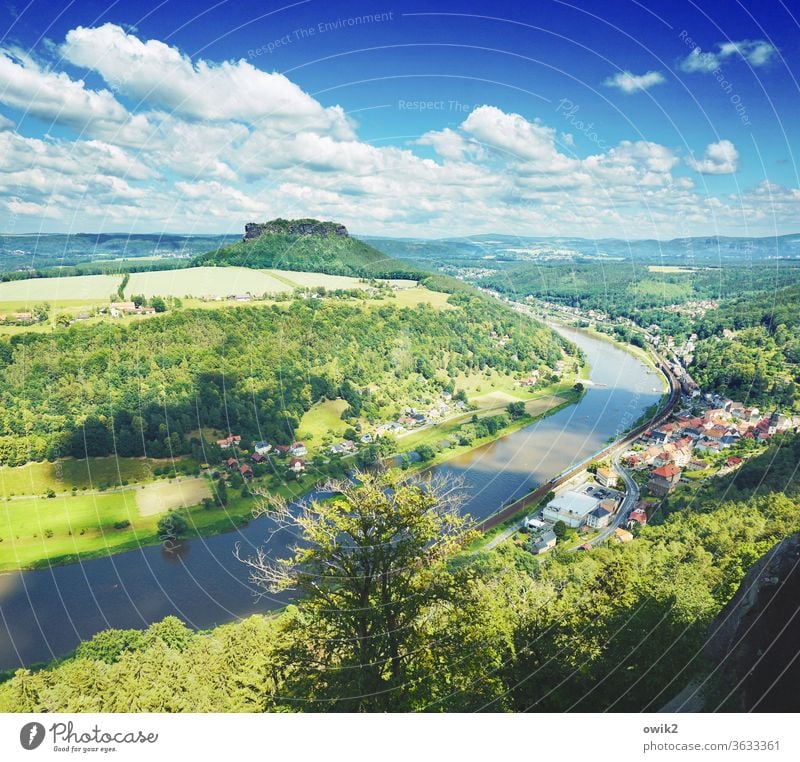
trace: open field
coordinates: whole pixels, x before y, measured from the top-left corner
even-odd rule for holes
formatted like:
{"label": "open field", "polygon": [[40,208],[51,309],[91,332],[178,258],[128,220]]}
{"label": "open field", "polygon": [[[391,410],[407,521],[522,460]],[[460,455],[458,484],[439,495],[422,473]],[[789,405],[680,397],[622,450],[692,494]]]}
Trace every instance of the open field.
{"label": "open field", "polygon": [[[358,278],[320,273],[253,269],[245,267],[192,267],[188,268],[131,273],[125,291],[125,299],[135,294],[142,294],[148,298],[153,296],[198,297],[226,297],[233,294],[249,294],[253,296],[290,292],[298,288],[324,287],[328,289],[363,288],[365,284]],[[25,311],[37,303],[48,302],[53,309],[77,309],[107,303],[122,282],[122,275],[81,275],[73,276],[25,279],[0,283],[0,312]],[[420,293],[429,294],[433,293],[416,287],[416,280],[386,280],[399,288],[398,297],[406,291],[418,292],[405,297],[412,303],[418,302]]]}
{"label": "open field", "polygon": [[5,302],[20,305],[33,305],[44,301],[60,305],[67,300],[80,306],[90,301],[103,301],[108,299],[111,294],[115,293],[122,280],[122,276],[110,275],[86,275],[73,277],[36,278],[0,283],[0,304],[5,308]]}
{"label": "open field", "polygon": [[298,440],[310,439],[309,444],[315,446],[329,431],[335,436],[341,436],[348,425],[341,419],[341,413],[347,408],[348,404],[345,400],[338,399],[336,400],[328,400],[316,404],[304,414],[301,420],[297,436]]}
{"label": "open field", "polygon": [[270,275],[265,271],[251,269],[243,267],[197,267],[183,269],[132,273],[125,293],[128,298],[134,294],[142,294],[148,298],[155,296],[174,296],[178,297],[195,296],[225,297],[232,294],[247,294],[260,295],[266,293],[277,293],[293,291],[293,287],[285,282]]}
{"label": "open field", "polygon": [[113,524],[127,521],[134,525],[138,517],[132,490],[116,493],[67,496],[52,498],[30,498],[23,500],[13,500],[0,504],[0,570],[29,566],[40,559],[73,555],[83,549],[112,551],[135,540],[135,531],[129,527],[115,529]]}
{"label": "open field", "polygon": [[155,482],[144,486],[135,492],[135,500],[140,516],[144,517],[157,515],[176,508],[187,508],[201,503],[204,498],[211,498],[212,494],[206,479],[202,477],[187,477],[175,479],[167,482]]}
{"label": "open field", "polygon": [[[330,290],[341,289],[364,288],[365,284],[357,277],[324,274],[325,273],[291,271],[267,269],[259,271],[291,284],[296,287],[307,288],[323,287]],[[402,289],[416,286],[416,281],[395,279],[383,281]]]}
{"label": "open field", "polygon": [[102,486],[112,486],[120,484],[124,481],[133,483],[150,480],[153,468],[171,463],[170,459],[132,458],[120,458],[113,456],[77,460],[69,458],[54,462],[29,463],[23,466],[14,467],[4,466],[0,467],[0,497],[27,495],[42,495],[50,489],[56,492],[66,492],[75,487],[79,489],[97,489]]}
{"label": "open field", "polygon": [[399,307],[414,307],[420,304],[427,304],[438,309],[452,309],[447,301],[450,295],[446,293],[437,291],[432,291],[424,287],[417,286],[396,291],[393,296],[379,300],[375,303],[382,304],[390,304]]}
{"label": "open field", "polygon": [[649,272],[658,273],[688,273],[695,272],[698,268],[688,268],[680,266],[658,265],[649,265],[647,269]]}

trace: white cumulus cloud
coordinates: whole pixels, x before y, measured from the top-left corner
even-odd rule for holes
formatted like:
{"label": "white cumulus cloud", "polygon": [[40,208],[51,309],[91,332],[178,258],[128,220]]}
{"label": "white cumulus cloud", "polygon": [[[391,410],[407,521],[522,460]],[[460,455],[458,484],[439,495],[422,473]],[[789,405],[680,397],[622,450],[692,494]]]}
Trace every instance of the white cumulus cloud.
{"label": "white cumulus cloud", "polygon": [[763,40],[742,40],[717,43],[717,52],[703,52],[700,47],[695,47],[688,56],[680,61],[679,66],[684,72],[693,73],[710,73],[716,71],[726,59],[737,58],[744,60],[755,68],[762,67],[768,64],[779,51],[775,46]]}
{"label": "white cumulus cloud", "polygon": [[688,165],[697,172],[704,174],[730,174],[737,171],[739,159],[739,152],[731,141],[724,139],[716,143],[709,144],[706,148],[703,158],[699,159],[689,155],[686,160]]}
{"label": "white cumulus cloud", "polygon": [[627,94],[629,94],[641,91],[645,91],[654,86],[666,82],[665,78],[661,72],[655,71],[649,71],[640,75],[636,75],[628,71],[621,71],[609,77],[604,80],[604,86],[616,88]]}
{"label": "white cumulus cloud", "polygon": [[326,108],[282,74],[263,72],[244,60],[217,63],[200,60],[194,62],[181,51],[158,40],[143,41],[113,23],[94,28],[79,27],[69,32],[59,52],[72,64],[98,72],[114,90],[149,105],[191,118],[209,121],[239,120],[254,123],[262,120],[273,127],[279,126],[288,131],[302,130],[320,130],[344,138],[353,136],[352,126],[340,106]]}

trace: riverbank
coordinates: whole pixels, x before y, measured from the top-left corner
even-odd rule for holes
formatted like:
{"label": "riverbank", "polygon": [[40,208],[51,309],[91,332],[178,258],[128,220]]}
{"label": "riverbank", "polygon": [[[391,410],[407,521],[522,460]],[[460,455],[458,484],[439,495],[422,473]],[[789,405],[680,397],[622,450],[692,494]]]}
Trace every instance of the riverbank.
{"label": "riverbank", "polygon": [[[202,630],[240,618],[281,608],[290,600],[288,596],[255,596],[246,569],[233,552],[238,543],[243,554],[252,555],[261,547],[270,559],[287,558],[294,536],[276,532],[267,517],[246,522],[229,532],[186,541],[173,550],[154,545],[74,564],[0,575],[0,594],[5,626],[0,629],[0,669],[47,660],[71,652],[79,642],[104,629],[142,628],[173,614],[195,629]],[[572,328],[563,328],[563,336],[579,346],[591,368],[591,382],[579,400],[486,444],[474,443],[470,451],[434,465],[425,464],[437,478],[460,480],[466,500],[462,509],[480,522],[529,492],[532,486],[542,485],[601,450],[626,415],[634,420],[661,396],[650,391],[657,384],[653,372],[629,354]]]}
{"label": "riverbank", "polygon": [[[172,490],[186,499],[174,507],[186,518],[187,529],[180,538],[188,540],[204,538],[237,530],[252,519],[256,499],[229,488],[227,502],[223,509],[215,502],[204,506],[196,496],[192,505],[190,495],[198,491],[188,489],[189,482],[203,484],[203,498],[213,496],[214,483],[208,476],[153,481],[109,490],[57,494],[50,498],[33,495],[10,498],[0,508],[0,572],[41,569],[96,559],[162,543],[158,528],[158,521],[169,512],[165,509],[144,516],[138,504],[143,492],[156,486]],[[436,451],[434,457],[426,461],[408,464],[408,472],[424,471],[470,452],[513,433],[577,402],[583,394],[564,382],[557,393],[552,391],[525,401],[526,413],[492,435],[478,438],[467,444],[438,449],[440,442],[450,437],[455,444],[455,436],[460,428],[471,423],[473,413],[468,413],[420,432],[412,432],[403,450],[392,457],[410,452],[423,445]],[[269,491],[290,501],[299,499],[312,491],[324,475],[307,473],[299,475],[295,481],[279,485],[269,484]],[[474,412],[480,419],[506,410],[504,406]],[[250,487],[267,487],[256,480]]]}

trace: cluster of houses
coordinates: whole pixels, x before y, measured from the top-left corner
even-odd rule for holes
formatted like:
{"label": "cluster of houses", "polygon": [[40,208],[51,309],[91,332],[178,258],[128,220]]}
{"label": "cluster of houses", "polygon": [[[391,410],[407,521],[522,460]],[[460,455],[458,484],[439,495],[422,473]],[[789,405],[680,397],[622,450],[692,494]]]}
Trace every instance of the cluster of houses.
{"label": "cluster of houses", "polygon": [[273,452],[279,456],[289,457],[288,468],[295,473],[302,473],[306,468],[305,457],[308,453],[307,448],[303,442],[294,442],[290,445],[272,445],[265,441],[258,441],[253,443],[253,452],[249,459],[250,463],[242,463],[238,454],[238,449],[241,445],[241,435],[230,434],[226,437],[215,442],[222,450],[233,451],[231,455],[224,459],[228,471],[238,471],[243,478],[247,480],[253,478],[254,474],[252,465],[267,462],[269,453]]}
{"label": "cluster of houses", "polygon": [[132,301],[110,302],[109,311],[110,315],[115,318],[131,315],[154,315],[156,311],[154,307],[142,305],[138,306]]}
{"label": "cluster of houses", "polygon": [[412,429],[440,422],[451,412],[465,410],[467,406],[465,402],[461,400],[453,401],[451,392],[442,392],[438,401],[434,402],[431,406],[424,410],[413,407],[406,407],[397,419],[380,425],[372,432],[367,432],[360,437],[361,443],[366,444],[373,442],[376,438],[387,435],[397,435]]}
{"label": "cluster of houses", "polygon": [[[648,489],[655,497],[664,497],[679,483],[684,470],[702,470],[708,467],[699,457],[720,454],[744,439],[751,439],[757,442],[766,442],[777,433],[795,427],[799,422],[776,411],[766,415],[757,409],[710,393],[703,399],[708,406],[698,417],[688,413],[678,414],[665,424],[643,433],[638,442],[644,449],[627,451],[624,457],[627,466],[635,470],[649,469]],[[732,455],[724,462],[723,469],[731,470],[741,465],[743,459]]]}

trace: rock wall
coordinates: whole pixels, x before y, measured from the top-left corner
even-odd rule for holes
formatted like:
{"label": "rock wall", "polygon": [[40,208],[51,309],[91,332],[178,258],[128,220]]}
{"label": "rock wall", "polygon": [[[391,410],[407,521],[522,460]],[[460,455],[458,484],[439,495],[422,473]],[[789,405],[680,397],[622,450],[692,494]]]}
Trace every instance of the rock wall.
{"label": "rock wall", "polygon": [[715,674],[716,691],[706,702],[707,712],[724,700],[723,708],[735,711],[792,712],[800,711],[800,692],[796,689],[800,678],[800,534],[795,534],[779,542],[750,569],[734,596],[712,623],[703,655],[717,667]]}
{"label": "rock wall", "polygon": [[331,222],[323,222],[316,220],[275,220],[267,223],[249,223],[245,225],[244,241],[252,240],[266,234],[273,234],[303,236],[313,235],[325,237],[338,236],[349,236],[348,231],[344,225]]}

